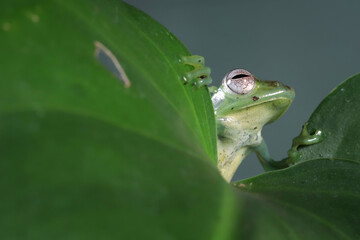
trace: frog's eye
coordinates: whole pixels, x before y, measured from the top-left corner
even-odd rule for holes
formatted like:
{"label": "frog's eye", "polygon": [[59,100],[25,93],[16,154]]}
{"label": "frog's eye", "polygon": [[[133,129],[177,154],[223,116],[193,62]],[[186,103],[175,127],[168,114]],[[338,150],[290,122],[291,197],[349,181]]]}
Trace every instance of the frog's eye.
{"label": "frog's eye", "polygon": [[226,75],[225,79],[224,79],[227,86],[230,90],[238,94],[246,94],[250,92],[254,89],[255,85],[255,79],[253,75],[249,72],[243,69],[235,69]]}

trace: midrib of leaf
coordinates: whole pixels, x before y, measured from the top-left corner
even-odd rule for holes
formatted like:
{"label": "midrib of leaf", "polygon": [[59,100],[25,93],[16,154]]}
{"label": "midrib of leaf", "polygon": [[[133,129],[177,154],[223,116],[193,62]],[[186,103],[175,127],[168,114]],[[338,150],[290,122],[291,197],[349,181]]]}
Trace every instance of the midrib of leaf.
{"label": "midrib of leaf", "polygon": [[[210,152],[207,147],[205,143],[206,143],[203,131],[200,125],[200,122],[196,113],[194,105],[191,101],[189,96],[183,85],[178,81],[176,81],[180,86],[186,98],[188,106],[190,106],[191,111],[195,119],[195,123],[191,123],[187,122],[176,106],[165,96],[159,88],[155,81],[150,77],[152,75],[144,75],[143,71],[146,72],[146,70],[142,68],[142,71],[139,71],[143,77],[147,77],[144,79],[151,79],[150,83],[159,94],[161,96],[165,99],[174,110],[179,118],[183,120],[192,133],[196,140],[199,136],[202,143],[202,147],[207,150],[205,151],[209,157],[210,156]],[[111,49],[119,55],[117,48],[117,44],[113,42],[110,38],[99,29],[92,26],[92,25],[83,14],[75,9],[66,4],[62,3],[60,0],[55,1],[60,5],[64,6],[76,15],[82,21],[86,23],[88,27],[99,33],[101,36],[107,40],[107,44],[109,44]],[[131,21],[130,23],[127,18],[125,18],[127,22],[129,22],[132,26],[136,28],[141,35],[148,40],[149,43],[153,46],[156,51],[158,51],[165,60],[169,65],[174,75],[176,76],[177,72],[169,60],[166,56],[151,39],[146,36],[143,32],[139,30],[138,26],[134,25]],[[196,124],[198,128],[201,132],[200,136],[194,132],[192,126],[194,124]]]}
{"label": "midrib of leaf", "polygon": [[223,221],[219,221],[219,223],[215,226],[212,235],[211,233],[212,238],[210,239],[215,240],[220,239],[222,240],[231,239],[233,233],[237,226],[236,224],[237,222],[236,208],[236,204],[238,204],[239,199],[236,199],[234,193],[231,188],[228,187],[227,183],[225,183],[225,187],[223,188],[222,199],[218,212],[219,218]]}

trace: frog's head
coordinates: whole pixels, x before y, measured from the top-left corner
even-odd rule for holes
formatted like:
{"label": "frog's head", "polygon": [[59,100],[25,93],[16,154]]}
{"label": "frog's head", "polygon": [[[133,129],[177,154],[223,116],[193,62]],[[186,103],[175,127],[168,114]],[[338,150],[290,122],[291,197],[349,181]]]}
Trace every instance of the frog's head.
{"label": "frog's head", "polygon": [[295,96],[294,90],[290,87],[276,81],[263,81],[256,78],[248,71],[241,69],[235,69],[230,72],[224,77],[223,82],[217,93],[213,95],[212,99],[217,119],[221,119],[229,117],[242,118],[248,119],[249,121],[262,118],[264,124],[272,122],[279,118],[289,107]]}

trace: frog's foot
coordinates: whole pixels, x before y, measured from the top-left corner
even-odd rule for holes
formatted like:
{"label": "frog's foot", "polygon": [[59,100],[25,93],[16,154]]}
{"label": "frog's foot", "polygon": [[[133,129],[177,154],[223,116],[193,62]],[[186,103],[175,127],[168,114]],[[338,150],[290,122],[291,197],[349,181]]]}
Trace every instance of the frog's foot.
{"label": "frog's foot", "polygon": [[205,66],[205,62],[203,57],[197,55],[194,55],[190,56],[184,56],[181,58],[181,62],[185,65],[191,66],[192,70],[186,72],[184,76],[183,75],[184,84],[190,84],[194,85],[198,88],[199,88],[204,85],[208,85],[211,84],[212,80],[210,76],[211,71],[210,68]]}
{"label": "frog's foot", "polygon": [[213,94],[217,93],[218,91],[218,87],[214,86],[210,86],[212,87],[208,87],[209,92]]}
{"label": "frog's foot", "polygon": [[316,130],[314,134],[310,134],[307,129],[307,124],[309,123],[305,123],[299,136],[298,136],[293,139],[293,143],[291,148],[288,152],[288,156],[287,161],[290,164],[294,164],[300,160],[302,154],[298,151],[298,147],[300,146],[304,146],[311,145],[318,143],[324,140],[324,136],[321,130]]}

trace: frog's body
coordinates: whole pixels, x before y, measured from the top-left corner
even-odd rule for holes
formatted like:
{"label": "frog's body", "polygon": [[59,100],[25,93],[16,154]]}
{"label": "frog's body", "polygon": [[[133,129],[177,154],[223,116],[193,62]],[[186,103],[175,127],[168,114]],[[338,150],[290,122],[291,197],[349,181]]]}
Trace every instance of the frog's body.
{"label": "frog's body", "polygon": [[[221,86],[216,90],[212,98],[216,118],[217,130],[218,168],[225,179],[230,182],[236,170],[246,156],[251,152],[255,152],[259,159],[265,170],[270,170],[284,168],[296,163],[301,159],[301,154],[298,150],[299,146],[315,144],[322,141],[324,137],[321,131],[317,130],[313,135],[309,134],[305,124],[300,135],[294,139],[292,147],[288,153],[289,157],[279,161],[273,161],[270,157],[265,141],[262,139],[261,132],[263,126],[276,120],[287,110],[295,97],[295,93],[293,89],[279,82],[273,81],[264,81],[257,79],[248,71],[241,69],[235,69],[227,74],[224,78]],[[192,56],[184,56],[178,61],[187,66],[183,78],[185,84],[190,84],[200,88],[211,83],[210,68],[206,67],[204,58],[200,56],[194,55]]]}
{"label": "frog's body", "polygon": [[272,168],[270,159],[265,142],[262,138],[261,133],[263,126],[274,121],[282,115],[289,107],[295,96],[294,89],[275,81],[262,81],[255,78],[252,74],[245,70],[241,69],[235,69],[226,75],[221,86],[213,96],[212,99],[215,111],[217,127],[218,143],[218,167],[226,180],[230,182],[236,170],[242,161],[250,152],[255,151],[265,169]]}

